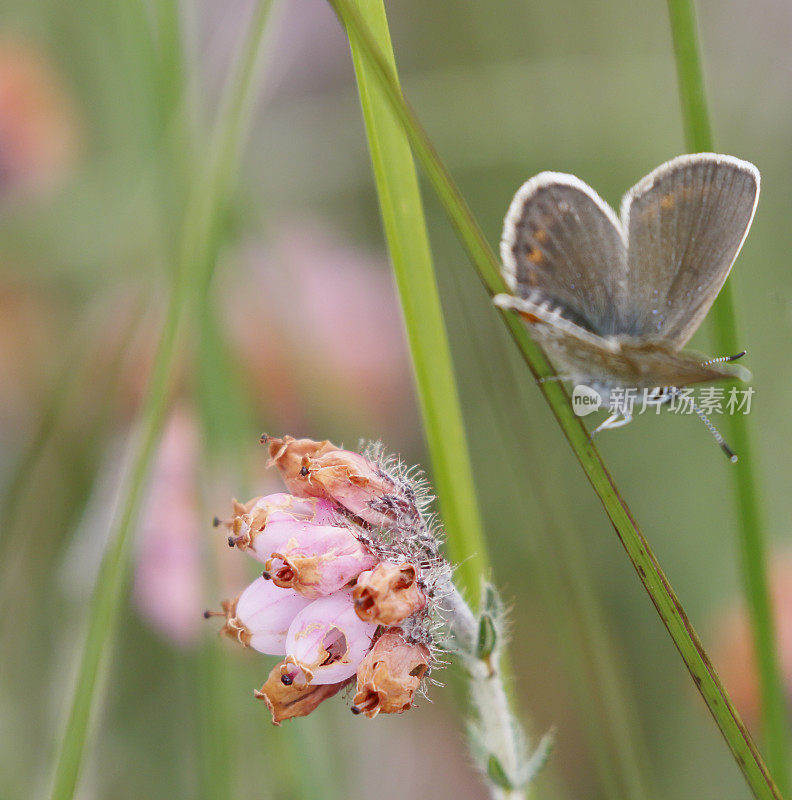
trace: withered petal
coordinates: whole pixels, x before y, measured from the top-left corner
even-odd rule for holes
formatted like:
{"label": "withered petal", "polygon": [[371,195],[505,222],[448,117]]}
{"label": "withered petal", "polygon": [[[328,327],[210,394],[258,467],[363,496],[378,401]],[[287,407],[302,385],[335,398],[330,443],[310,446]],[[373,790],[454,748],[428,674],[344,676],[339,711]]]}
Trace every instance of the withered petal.
{"label": "withered petal", "polygon": [[411,707],[414,695],[428,669],[430,653],[424,645],[407,642],[399,632],[388,631],[379,638],[358,669],[357,690],[354,699],[354,710],[372,719],[379,713],[402,713]]}
{"label": "withered petal", "polygon": [[411,563],[396,564],[389,562],[381,562],[372,570],[364,572],[358,577],[353,593],[356,612],[361,619],[383,625],[390,626],[399,624],[408,617],[425,607],[427,599],[417,582],[417,568]]}
{"label": "withered petal", "polygon": [[271,713],[273,724],[278,725],[283,721],[292,718],[305,716],[309,714],[325,700],[337,694],[351,679],[335,684],[308,685],[302,688],[293,683],[289,685],[283,683],[281,679],[281,663],[273,668],[261,689],[254,691],[254,696],[265,701]]}

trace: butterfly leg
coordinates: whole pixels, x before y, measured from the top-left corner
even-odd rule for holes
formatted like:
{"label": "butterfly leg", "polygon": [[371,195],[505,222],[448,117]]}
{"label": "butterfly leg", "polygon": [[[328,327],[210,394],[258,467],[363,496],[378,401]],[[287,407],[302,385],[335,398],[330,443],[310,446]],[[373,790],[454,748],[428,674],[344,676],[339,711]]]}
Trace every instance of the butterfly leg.
{"label": "butterfly leg", "polygon": [[592,436],[602,431],[622,427],[628,424],[632,419],[632,414],[628,413],[627,414],[616,412],[611,415],[592,431]]}

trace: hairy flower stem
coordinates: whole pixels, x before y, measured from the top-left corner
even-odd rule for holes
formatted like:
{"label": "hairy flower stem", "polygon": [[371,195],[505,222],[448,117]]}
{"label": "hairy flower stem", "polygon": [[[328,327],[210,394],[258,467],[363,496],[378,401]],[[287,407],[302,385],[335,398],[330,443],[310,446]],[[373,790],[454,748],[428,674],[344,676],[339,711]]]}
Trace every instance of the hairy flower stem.
{"label": "hairy flower stem", "polygon": [[[507,697],[499,669],[495,666],[480,661],[471,667],[470,687],[471,699],[477,711],[482,732],[500,762],[509,774],[514,774],[518,766],[518,752],[510,724],[511,718]],[[490,782],[490,790],[494,800],[521,800],[527,796],[522,788],[512,788],[500,787]]]}
{"label": "hairy flower stem", "polygon": [[[524,739],[519,726],[510,709],[510,703],[500,667],[502,643],[496,640],[490,653],[481,653],[480,637],[481,621],[474,614],[456,587],[449,581],[444,602],[446,618],[456,646],[462,655],[467,669],[470,696],[477,718],[471,723],[471,747],[494,800],[521,800],[527,796],[525,787],[535,774],[537,768],[527,768],[534,759],[526,759]],[[544,760],[540,755],[538,767]]]}

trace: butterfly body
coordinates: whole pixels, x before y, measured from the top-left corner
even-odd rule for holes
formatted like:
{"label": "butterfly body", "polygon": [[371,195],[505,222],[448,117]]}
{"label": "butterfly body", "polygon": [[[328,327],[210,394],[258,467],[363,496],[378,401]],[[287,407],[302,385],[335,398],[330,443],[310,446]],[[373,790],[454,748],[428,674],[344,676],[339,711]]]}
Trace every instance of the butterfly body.
{"label": "butterfly body", "polygon": [[699,354],[682,349],[698,327],[721,288],[747,234],[758,199],[759,173],[753,165],[729,156],[699,154],[675,158],[649,174],[623,197],[620,219],[592,189],[571,174],[541,173],[520,187],[506,217],[501,248],[504,276],[513,294],[496,296],[495,303],[518,311],[534,336],[558,369],[561,377],[597,388],[606,404],[614,388],[678,387],[727,378],[749,378],[747,370],[721,363],[711,363]]}
{"label": "butterfly body", "polygon": [[561,309],[535,297],[533,301],[500,294],[495,300],[499,305],[514,308],[527,323],[535,340],[540,344],[553,363],[558,365],[563,378],[574,384],[585,384],[598,391],[606,408],[610,403],[611,390],[633,388],[640,391],[669,386],[685,386],[727,378],[750,379],[750,373],[740,366],[720,363],[708,364],[707,357],[693,351],[677,350],[660,337],[638,337],[628,334],[596,335],[565,318]]}

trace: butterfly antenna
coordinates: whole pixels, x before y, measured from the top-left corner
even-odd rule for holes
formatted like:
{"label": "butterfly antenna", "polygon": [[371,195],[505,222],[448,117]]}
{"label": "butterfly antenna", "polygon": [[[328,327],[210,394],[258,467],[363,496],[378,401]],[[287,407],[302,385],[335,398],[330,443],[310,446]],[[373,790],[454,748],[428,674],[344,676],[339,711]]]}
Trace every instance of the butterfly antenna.
{"label": "butterfly antenna", "polygon": [[[691,407],[701,421],[706,427],[720,447],[729,459],[730,463],[737,463],[738,457],[728,444],[720,433],[704,412],[696,404],[691,398],[686,397],[682,399],[689,403]],[[679,395],[679,390],[673,387],[670,394]]]}
{"label": "butterfly antenna", "polygon": [[744,350],[739,353],[729,356],[723,356],[711,359],[703,362],[703,366],[706,366],[718,363],[722,363],[731,362],[735,361],[743,357],[748,353]]}

